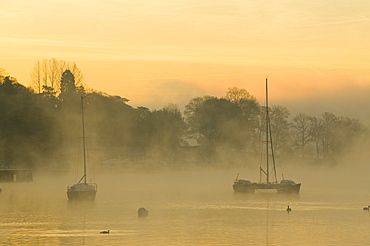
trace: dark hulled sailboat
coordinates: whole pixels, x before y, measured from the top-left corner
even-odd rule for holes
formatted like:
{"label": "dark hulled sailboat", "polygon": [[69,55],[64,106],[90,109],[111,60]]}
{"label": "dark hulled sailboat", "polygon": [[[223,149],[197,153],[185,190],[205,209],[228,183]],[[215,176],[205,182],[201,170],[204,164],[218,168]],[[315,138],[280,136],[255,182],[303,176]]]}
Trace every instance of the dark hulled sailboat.
{"label": "dark hulled sailboat", "polygon": [[[282,179],[279,183],[277,180],[275,161],[274,155],[274,151],[272,143],[272,138],[270,122],[269,114],[268,97],[268,81],[266,78],[266,105],[265,109],[266,117],[266,170],[260,167],[260,176],[265,175],[266,181],[262,183],[261,179],[259,183],[241,179],[237,176],[233,184],[233,188],[235,192],[253,193],[257,190],[275,190],[279,193],[293,193],[298,194],[300,190],[301,183],[295,183],[294,181]],[[270,175],[271,173],[269,160],[270,150],[271,152],[272,165],[272,169],[274,176],[274,181],[270,181]]]}

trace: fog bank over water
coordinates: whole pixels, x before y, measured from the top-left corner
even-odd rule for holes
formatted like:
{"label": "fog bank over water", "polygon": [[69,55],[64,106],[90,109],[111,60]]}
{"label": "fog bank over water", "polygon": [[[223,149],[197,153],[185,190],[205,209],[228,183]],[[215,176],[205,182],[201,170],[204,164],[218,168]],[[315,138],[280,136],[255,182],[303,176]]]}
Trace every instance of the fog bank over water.
{"label": "fog bank over water", "polygon": [[[140,166],[135,167],[134,163],[130,166],[114,167],[100,166],[97,162],[89,170],[92,181],[97,182],[104,193],[109,191],[113,187],[118,188],[117,184],[123,181],[127,183],[119,189],[136,189],[143,190],[160,189],[165,187],[176,190],[179,187],[190,192],[195,189],[199,189],[217,191],[232,192],[232,184],[237,175],[241,178],[256,182],[260,182],[260,171],[259,173],[260,162],[256,160],[245,160],[245,164],[232,166],[232,164],[224,167],[224,164],[212,163],[205,167],[190,165],[187,163],[180,164],[175,168],[168,165],[157,165],[156,168]],[[277,159],[276,164],[277,174],[278,180],[285,179],[289,179],[302,184],[301,194],[315,192],[324,193],[351,192],[367,192],[370,187],[368,180],[368,174],[370,171],[370,166],[367,162],[369,152],[363,153],[359,152],[345,155],[332,162],[284,161]],[[78,177],[81,170],[75,170],[62,174],[69,177],[68,182],[70,183]],[[40,172],[38,176],[42,179],[50,177],[50,173],[46,173]]]}
{"label": "fog bank over water", "polygon": [[[0,244],[37,245],[163,245],[266,245],[364,245],[369,241],[368,226],[369,213],[361,208],[369,204],[368,166],[366,162],[349,160],[335,167],[311,166],[300,163],[281,165],[285,177],[302,183],[300,195],[290,196],[258,193],[251,195],[233,193],[232,184],[238,172],[240,177],[254,181],[259,181],[259,163],[243,168],[191,168],[187,170],[159,170],[155,171],[97,168],[91,170],[93,181],[98,184],[98,192],[94,203],[78,203],[68,202],[65,188],[75,180],[75,172],[44,172],[38,171],[34,173],[34,183],[3,183],[0,204],[0,213],[3,218],[0,222],[0,230],[5,231],[0,239]],[[150,212],[146,219],[138,218],[137,212],[140,207],[144,207]],[[110,235],[101,235],[99,231],[110,230]],[[293,209],[289,214],[285,211],[287,204]]]}
{"label": "fog bank over water", "polygon": [[[173,195],[180,196],[185,196],[184,199],[197,191],[203,191],[216,199],[222,199],[225,195],[229,196],[233,194],[232,183],[238,174],[240,178],[249,180],[253,182],[259,182],[259,166],[254,167],[238,168],[202,168],[179,171],[171,170],[164,170],[147,172],[143,171],[131,171],[122,169],[118,170],[94,170],[91,181],[98,183],[97,201],[106,201],[113,200],[123,195],[128,192],[138,192],[141,201],[136,206],[144,206],[148,197],[152,197],[151,192],[158,192],[157,196],[158,200],[157,202],[161,202],[163,196]],[[356,193],[367,194],[370,187],[368,180],[368,174],[370,171],[370,167],[364,163],[356,162],[334,167],[323,166],[291,165],[287,166],[279,165],[277,167],[278,179],[281,179],[281,173],[283,173],[285,179],[290,179],[298,183],[302,183],[300,195],[303,196],[315,194],[319,195],[347,193]],[[36,172],[34,175],[34,182],[29,184],[25,190],[24,196],[30,196],[36,191],[35,198],[39,198],[50,195],[61,201],[67,201],[66,192],[66,187],[76,182],[76,175],[72,172],[60,174],[45,172]],[[17,186],[23,186],[26,184],[2,184],[4,192]],[[17,191],[18,196],[24,191]],[[43,192],[36,192],[43,189]]]}

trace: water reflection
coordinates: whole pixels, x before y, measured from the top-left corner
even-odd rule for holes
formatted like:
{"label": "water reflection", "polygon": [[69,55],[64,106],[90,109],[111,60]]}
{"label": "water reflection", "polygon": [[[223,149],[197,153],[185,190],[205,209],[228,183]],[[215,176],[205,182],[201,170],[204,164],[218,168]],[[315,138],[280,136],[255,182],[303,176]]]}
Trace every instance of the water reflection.
{"label": "water reflection", "polygon": [[269,201],[267,200],[276,201],[299,201],[300,199],[300,194],[282,194],[274,192],[260,192],[252,194],[235,192],[234,191],[233,196],[235,200],[256,201]]}

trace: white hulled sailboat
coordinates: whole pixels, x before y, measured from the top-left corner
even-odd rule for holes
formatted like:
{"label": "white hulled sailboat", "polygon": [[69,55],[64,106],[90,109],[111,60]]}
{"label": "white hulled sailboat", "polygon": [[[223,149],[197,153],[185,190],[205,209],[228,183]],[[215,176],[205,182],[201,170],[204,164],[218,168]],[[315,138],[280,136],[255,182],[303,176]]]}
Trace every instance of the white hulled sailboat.
{"label": "white hulled sailboat", "polygon": [[83,159],[84,173],[80,180],[75,184],[67,187],[67,195],[69,200],[95,200],[95,198],[97,191],[97,184],[95,183],[87,183],[86,164],[86,148],[85,139],[84,118],[84,111],[83,96],[81,96],[81,101],[82,123],[82,132],[83,138],[82,136],[83,144]]}

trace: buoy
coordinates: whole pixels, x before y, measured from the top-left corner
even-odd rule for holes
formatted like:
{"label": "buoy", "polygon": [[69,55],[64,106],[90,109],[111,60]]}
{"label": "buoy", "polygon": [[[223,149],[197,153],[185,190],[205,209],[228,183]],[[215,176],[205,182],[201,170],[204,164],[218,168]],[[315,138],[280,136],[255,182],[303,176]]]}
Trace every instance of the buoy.
{"label": "buoy", "polygon": [[286,211],[290,212],[291,210],[291,209],[288,204]]}
{"label": "buoy", "polygon": [[148,213],[148,209],[147,211],[146,209],[142,207],[138,209],[138,217],[143,218],[147,217]]}

